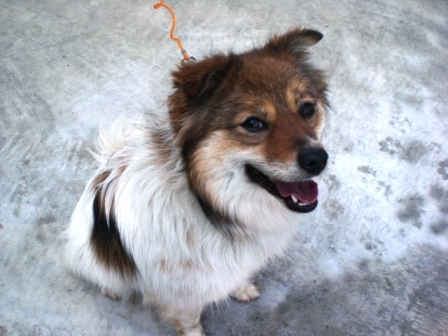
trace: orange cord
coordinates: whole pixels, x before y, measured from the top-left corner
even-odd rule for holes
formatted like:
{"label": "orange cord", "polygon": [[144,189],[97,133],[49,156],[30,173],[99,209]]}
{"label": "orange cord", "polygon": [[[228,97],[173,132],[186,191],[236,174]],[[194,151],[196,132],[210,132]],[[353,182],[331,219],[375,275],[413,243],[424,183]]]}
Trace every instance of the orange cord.
{"label": "orange cord", "polygon": [[177,42],[178,46],[181,51],[182,54],[186,61],[187,61],[191,58],[190,57],[184,48],[179,38],[173,36],[176,24],[176,17],[174,12],[171,8],[171,7],[165,4],[164,0],[160,0],[160,2],[154,5],[154,9],[159,9],[157,8],[163,7],[167,9],[170,13],[172,18],[172,23],[170,31],[170,37],[173,41]]}

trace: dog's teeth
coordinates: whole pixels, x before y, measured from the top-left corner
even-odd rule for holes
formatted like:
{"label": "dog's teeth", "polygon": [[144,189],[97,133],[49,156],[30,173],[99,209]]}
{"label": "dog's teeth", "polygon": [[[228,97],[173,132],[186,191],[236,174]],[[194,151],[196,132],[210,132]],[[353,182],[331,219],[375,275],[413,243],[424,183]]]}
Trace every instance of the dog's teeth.
{"label": "dog's teeth", "polygon": [[298,199],[293,195],[291,195],[291,197],[294,203],[298,203]]}

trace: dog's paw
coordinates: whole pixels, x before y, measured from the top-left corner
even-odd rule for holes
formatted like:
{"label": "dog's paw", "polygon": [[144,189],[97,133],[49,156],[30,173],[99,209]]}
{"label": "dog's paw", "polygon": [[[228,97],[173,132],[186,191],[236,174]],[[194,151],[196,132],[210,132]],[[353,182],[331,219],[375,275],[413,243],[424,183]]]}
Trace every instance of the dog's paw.
{"label": "dog's paw", "polygon": [[121,298],[121,294],[115,292],[104,286],[101,286],[101,291],[103,295],[113,300],[119,300]]}
{"label": "dog's paw", "polygon": [[205,334],[203,331],[202,326],[199,322],[198,324],[192,327],[188,328],[184,328],[179,325],[177,325],[177,329],[178,333],[179,336],[205,336]]}
{"label": "dog's paw", "polygon": [[239,302],[248,302],[257,299],[260,295],[260,288],[256,285],[252,283],[246,283],[230,294],[232,298]]}

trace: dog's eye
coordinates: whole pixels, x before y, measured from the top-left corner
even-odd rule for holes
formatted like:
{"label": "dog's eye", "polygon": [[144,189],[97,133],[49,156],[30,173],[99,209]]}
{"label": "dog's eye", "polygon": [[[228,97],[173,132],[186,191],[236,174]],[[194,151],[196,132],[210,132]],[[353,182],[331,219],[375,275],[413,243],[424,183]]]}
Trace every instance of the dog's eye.
{"label": "dog's eye", "polygon": [[315,107],[313,103],[309,102],[306,102],[300,106],[299,111],[300,114],[302,118],[307,119],[312,117],[315,113]]}
{"label": "dog's eye", "polygon": [[251,132],[259,132],[264,130],[267,129],[267,125],[261,120],[257,118],[253,117],[251,117],[247,119],[240,125],[243,127],[247,130]]}

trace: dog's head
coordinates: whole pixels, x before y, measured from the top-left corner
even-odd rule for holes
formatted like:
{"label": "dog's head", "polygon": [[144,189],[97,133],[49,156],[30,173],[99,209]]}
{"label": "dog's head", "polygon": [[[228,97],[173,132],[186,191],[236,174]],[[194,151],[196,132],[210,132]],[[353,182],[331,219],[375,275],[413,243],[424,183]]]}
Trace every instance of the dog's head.
{"label": "dog's head", "polygon": [[269,229],[281,218],[290,220],[291,213],[312,211],[317,207],[318,186],[311,178],[320,174],[326,165],[328,156],[319,140],[324,124],[328,104],[326,96],[327,87],[323,73],[309,64],[307,48],[315,44],[323,37],[315,30],[295,29],[281,36],[275,36],[264,46],[241,54],[215,55],[197,63],[184,63],[173,73],[175,90],[170,99],[170,118],[176,134],[176,141],[181,150],[190,186],[208,217],[217,224],[233,222],[241,225]]}

